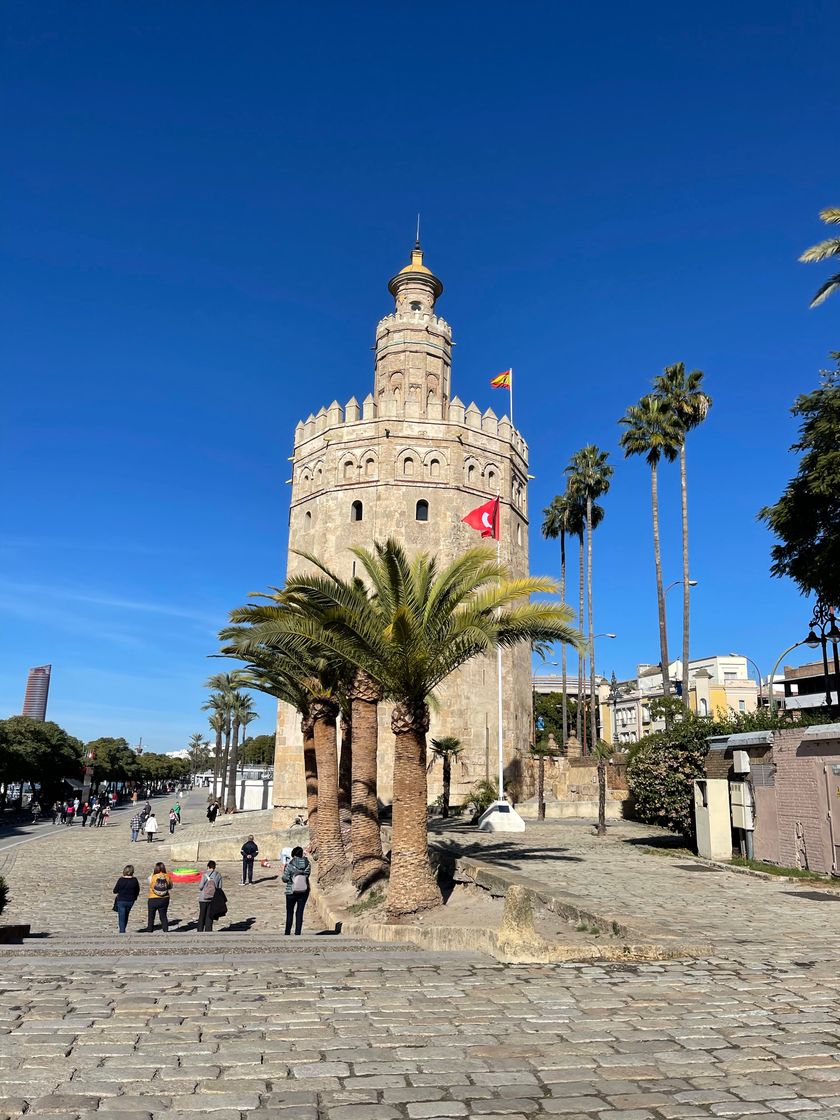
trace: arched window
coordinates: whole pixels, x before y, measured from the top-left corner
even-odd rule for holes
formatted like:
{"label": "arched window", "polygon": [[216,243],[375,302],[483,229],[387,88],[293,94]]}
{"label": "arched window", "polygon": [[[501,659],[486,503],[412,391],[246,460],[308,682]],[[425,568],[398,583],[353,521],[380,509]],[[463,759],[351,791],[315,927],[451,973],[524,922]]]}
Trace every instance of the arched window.
{"label": "arched window", "polygon": [[312,515],[310,511],[306,511],[304,518],[304,529],[307,530],[311,529],[312,519]]}
{"label": "arched window", "polygon": [[430,473],[430,477],[434,479],[439,478],[440,474],[440,460],[434,457],[430,462],[429,467]]}
{"label": "arched window", "polygon": [[410,305],[411,311],[422,311],[422,306],[421,302],[417,301],[411,301]]}
{"label": "arched window", "polygon": [[371,478],[374,476],[375,470],[375,461],[372,456],[365,460],[365,473],[366,477]]}
{"label": "arched window", "polygon": [[475,464],[470,463],[467,468],[467,481],[468,485],[475,485],[476,475],[476,469]]}
{"label": "arched window", "polygon": [[708,703],[705,698],[701,698],[699,702],[700,708],[700,715],[704,717],[708,716]]}
{"label": "arched window", "polygon": [[417,521],[428,522],[429,505],[428,501],[422,499],[417,501],[415,516]]}
{"label": "arched window", "polygon": [[496,473],[494,469],[489,469],[486,476],[488,488],[495,491],[496,485]]}
{"label": "arched window", "polygon": [[410,456],[408,456],[404,459],[403,466],[403,473],[405,477],[413,476],[415,467],[414,459]]}
{"label": "arched window", "polygon": [[345,482],[353,479],[353,467],[354,465],[352,460],[347,459],[343,465],[343,475]]}
{"label": "arched window", "polygon": [[517,543],[520,547],[522,544],[522,528],[521,524],[517,524]]}
{"label": "arched window", "polygon": [[351,521],[355,522],[359,522],[363,520],[363,503],[356,499],[351,506]]}

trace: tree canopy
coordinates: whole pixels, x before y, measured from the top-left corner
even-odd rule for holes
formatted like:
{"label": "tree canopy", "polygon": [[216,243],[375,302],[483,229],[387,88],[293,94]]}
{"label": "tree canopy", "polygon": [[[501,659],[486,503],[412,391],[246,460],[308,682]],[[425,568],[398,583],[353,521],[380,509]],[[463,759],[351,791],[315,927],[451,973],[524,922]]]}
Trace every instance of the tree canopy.
{"label": "tree canopy", "polygon": [[771,573],[776,577],[789,576],[804,594],[814,593],[829,605],[836,605],[840,583],[840,351],[832,355],[838,363],[838,369],[824,372],[819,389],[798,397],[791,411],[801,419],[800,438],[790,449],[802,455],[798,471],[776,503],[761,510],[758,517],[767,523],[780,542],[772,547]]}

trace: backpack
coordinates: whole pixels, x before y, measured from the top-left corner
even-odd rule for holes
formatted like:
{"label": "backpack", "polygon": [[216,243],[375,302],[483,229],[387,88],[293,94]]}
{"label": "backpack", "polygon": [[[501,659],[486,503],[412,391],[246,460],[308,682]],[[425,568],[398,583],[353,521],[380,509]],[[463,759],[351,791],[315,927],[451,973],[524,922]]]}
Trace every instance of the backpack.
{"label": "backpack", "polygon": [[309,887],[308,879],[306,875],[300,872],[295,872],[292,876],[291,881],[292,889],[292,893],[297,894],[305,893],[308,891]]}
{"label": "backpack", "polygon": [[159,873],[154,879],[152,886],[152,890],[155,895],[160,897],[169,895],[169,885],[167,877]]}
{"label": "backpack", "polygon": [[228,912],[227,903],[227,897],[224,891],[221,887],[217,887],[210,904],[210,914],[213,919],[225,916]]}

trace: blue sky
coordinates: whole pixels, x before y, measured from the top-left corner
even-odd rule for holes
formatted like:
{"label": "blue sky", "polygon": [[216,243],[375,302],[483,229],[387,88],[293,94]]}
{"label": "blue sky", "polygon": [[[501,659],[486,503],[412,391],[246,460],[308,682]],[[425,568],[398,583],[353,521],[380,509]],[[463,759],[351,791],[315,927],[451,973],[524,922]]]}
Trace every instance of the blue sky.
{"label": "blue sky", "polygon": [[[834,3],[642,4],[470,3],[134,4],[7,2],[4,6],[2,92],[5,114],[2,480],[0,715],[20,711],[27,667],[53,662],[50,716],[84,739],[111,733],[169,751],[203,726],[201,681],[220,664],[206,659],[228,608],[283,576],[292,430],[301,415],[370,389],[373,327],[389,307],[386,281],[407,259],[416,211],[422,210],[427,260],[447,285],[439,307],[456,332],[454,391],[500,409],[486,377],[512,363],[517,372],[516,420],[531,446],[532,570],[554,574],[558,550],[539,538],[540,511],[557,490],[570,453],[591,440],[612,452],[616,473],[596,542],[596,630],[617,632],[597,668],[622,674],[658,657],[647,469],[619,457],[617,420],[663,366],[678,359],[705,370],[714,410],[689,445],[695,655],[741,650],[768,671],[779,651],[804,634],[809,608],[791,585],[768,577],[769,535],[754,517],[795,471],[790,405],[840,344],[838,301],[807,310],[825,268],[797,264],[798,252],[821,237],[818,209],[838,203],[836,43],[840,13]],[[680,578],[676,469],[662,480],[665,579]],[[262,699],[256,731],[271,730],[271,703]],[[676,590],[672,597],[671,649],[680,641]]]}

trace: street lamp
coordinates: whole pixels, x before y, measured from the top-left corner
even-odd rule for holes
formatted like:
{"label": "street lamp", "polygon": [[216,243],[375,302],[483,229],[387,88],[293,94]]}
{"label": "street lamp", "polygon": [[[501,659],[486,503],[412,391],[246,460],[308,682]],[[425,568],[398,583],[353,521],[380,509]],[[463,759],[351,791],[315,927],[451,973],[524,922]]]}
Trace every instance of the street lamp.
{"label": "street lamp", "polygon": [[838,693],[838,700],[840,700],[840,664],[838,664],[838,642],[840,642],[840,629],[837,625],[833,607],[828,607],[822,599],[818,599],[809,626],[809,631],[802,643],[813,649],[822,648],[826,705],[830,708],[832,704],[827,646],[829,641],[832,642],[835,680]]}
{"label": "street lamp", "polygon": [[[684,583],[684,580],[675,580],[665,588],[664,595],[667,595],[668,592],[675,587]],[[688,587],[696,587],[699,581],[692,579],[688,579]]]}
{"label": "street lamp", "polygon": [[774,684],[777,670],[783,658],[795,649],[802,645],[806,644],[806,638],[791,645],[780,654],[774,666],[770,676],[768,684],[769,690],[769,709],[772,716],[776,711],[776,704]]}
{"label": "street lamp", "polygon": [[[729,657],[742,657],[755,668],[757,674],[759,697],[759,701],[763,701],[763,688],[760,668],[754,660],[746,655],[741,654],[734,652],[730,652]],[[769,682],[769,687],[772,691],[772,682]]]}
{"label": "street lamp", "polygon": [[608,698],[613,703],[614,717],[613,742],[614,744],[618,742],[617,707],[618,700],[621,698],[622,692],[619,686],[614,670],[611,675],[610,688]]}

